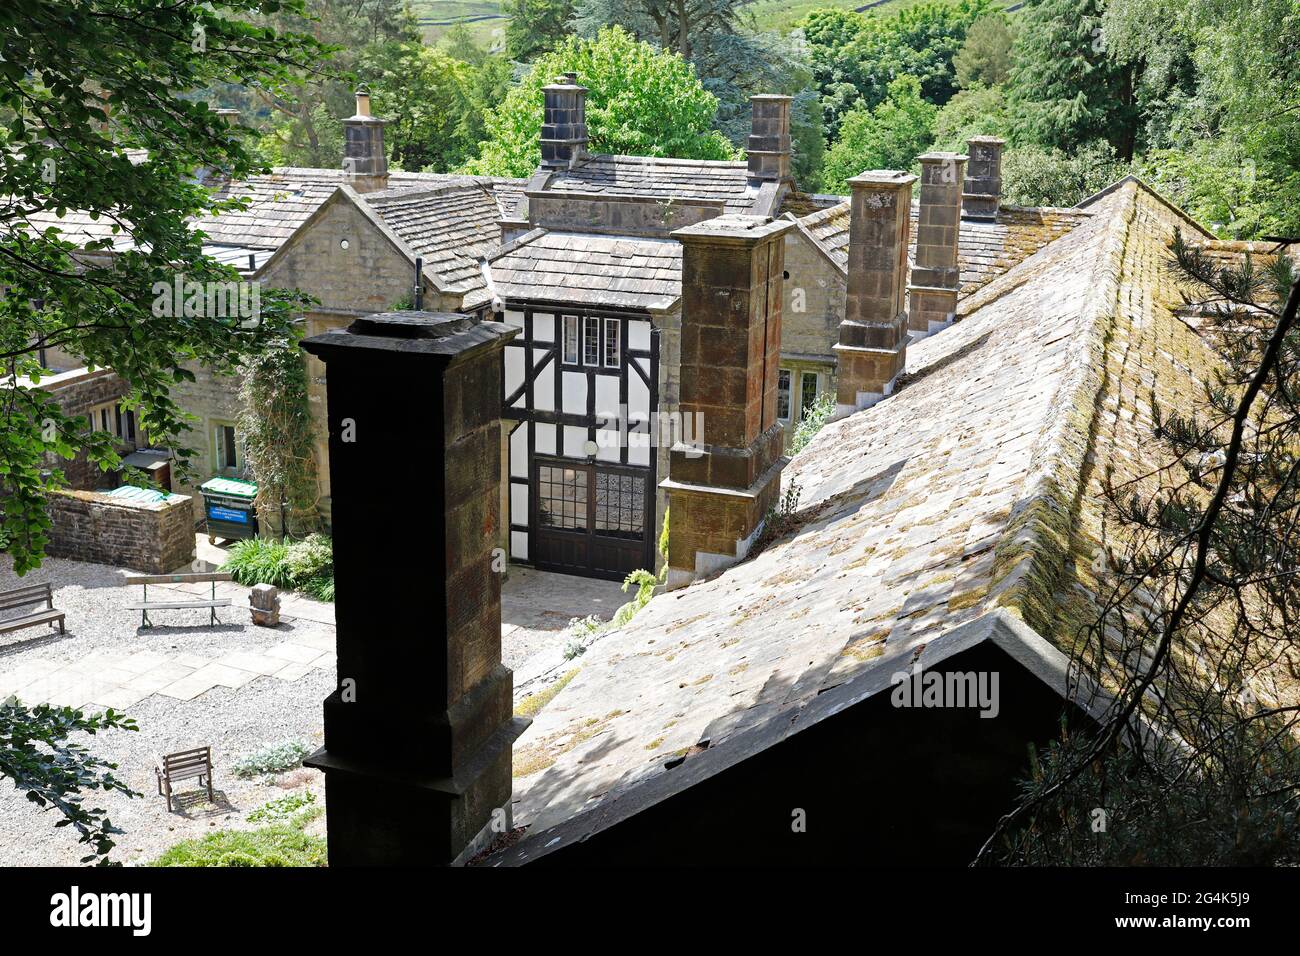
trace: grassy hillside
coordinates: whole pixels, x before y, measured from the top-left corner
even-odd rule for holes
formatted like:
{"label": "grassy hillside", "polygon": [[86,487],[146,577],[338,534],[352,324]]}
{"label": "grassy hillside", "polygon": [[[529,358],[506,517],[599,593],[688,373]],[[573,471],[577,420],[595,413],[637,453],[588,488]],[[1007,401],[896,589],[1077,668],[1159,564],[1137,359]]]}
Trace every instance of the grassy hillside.
{"label": "grassy hillside", "polygon": [[489,49],[500,44],[506,18],[502,15],[498,0],[412,0],[412,6],[421,26],[426,42],[433,43],[442,37],[454,24],[463,22],[476,42]]}
{"label": "grassy hillside", "polygon": [[[463,21],[477,43],[490,49],[500,45],[506,18],[501,12],[499,0],[412,0],[412,5],[421,24],[426,42],[434,43],[444,35],[452,25]],[[891,14],[928,0],[798,0],[755,0],[749,8],[759,29],[786,34],[812,10],[831,8],[877,11],[882,14]]]}
{"label": "grassy hillside", "polygon": [[[810,12],[821,9],[847,9],[891,15],[928,0],[757,0],[749,6],[757,25],[762,30],[784,34],[789,32]],[[1016,0],[1012,0],[1003,6],[1018,8],[1021,4]]]}

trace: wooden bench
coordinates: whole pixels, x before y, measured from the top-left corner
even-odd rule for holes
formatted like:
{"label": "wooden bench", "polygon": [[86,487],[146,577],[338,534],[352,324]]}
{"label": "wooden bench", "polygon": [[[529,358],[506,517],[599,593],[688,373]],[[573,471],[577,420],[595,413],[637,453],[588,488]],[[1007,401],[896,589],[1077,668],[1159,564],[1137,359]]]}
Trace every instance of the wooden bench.
{"label": "wooden bench", "polygon": [[[216,598],[215,583],[234,580],[230,573],[208,572],[161,575],[127,575],[124,582],[128,585],[141,585],[143,589],[143,600],[139,603],[127,605],[127,609],[142,611],[142,627],[153,627],[148,615],[150,610],[201,608],[210,609],[211,624],[217,624],[216,608],[231,606],[231,598]],[[147,591],[149,584],[157,585],[211,582],[211,600],[181,600],[149,601]]]}
{"label": "wooden bench", "polygon": [[0,592],[0,613],[27,607],[34,604],[44,603],[47,608],[35,611],[29,611],[16,617],[0,620],[0,633],[5,633],[40,624],[48,624],[52,627],[57,623],[60,634],[65,634],[64,613],[54,608],[52,598],[52,586],[47,583],[8,590]]}
{"label": "wooden bench", "polygon": [[200,788],[206,785],[209,801],[213,801],[211,750],[210,746],[207,746],[160,756],[155,755],[156,764],[155,769],[159,794],[167,797],[169,812],[172,808],[172,791],[174,782],[180,780],[198,778]]}

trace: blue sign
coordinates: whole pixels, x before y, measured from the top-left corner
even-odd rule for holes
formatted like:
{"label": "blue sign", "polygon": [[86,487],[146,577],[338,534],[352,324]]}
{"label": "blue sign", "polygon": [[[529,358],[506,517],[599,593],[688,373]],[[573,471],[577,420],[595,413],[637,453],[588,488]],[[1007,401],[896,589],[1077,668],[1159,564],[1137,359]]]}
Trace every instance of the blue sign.
{"label": "blue sign", "polygon": [[208,506],[208,517],[212,519],[246,524],[249,520],[249,512],[213,505]]}

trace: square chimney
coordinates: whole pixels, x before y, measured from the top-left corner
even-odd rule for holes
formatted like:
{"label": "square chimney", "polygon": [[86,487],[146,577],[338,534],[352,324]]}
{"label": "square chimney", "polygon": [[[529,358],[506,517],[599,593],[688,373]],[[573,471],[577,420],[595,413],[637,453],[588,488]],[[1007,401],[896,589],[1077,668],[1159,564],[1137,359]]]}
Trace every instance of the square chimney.
{"label": "square chimney", "polygon": [[542,166],[549,168],[568,168],[585,156],[588,139],[588,133],[585,118],[585,102],[587,89],[577,84],[577,73],[568,73],[556,78],[555,82],[543,88],[544,114],[540,137]]}
{"label": "square chimney", "polygon": [[[327,401],[336,593],[337,689],[325,700],[325,745],[304,763],[325,772],[330,865],[435,865],[461,862],[509,825],[512,743],[528,723],[512,716],[512,672],[501,664],[500,570],[494,555],[500,522],[500,414],[503,346],[518,331],[506,325],[439,313],[399,312],[358,318],[349,327],[308,338],[300,344],[328,367]],[[395,493],[381,466],[397,448],[403,454],[403,468],[421,478],[419,493]]]}
{"label": "square chimney", "polygon": [[967,141],[969,159],[963,193],[963,214],[966,218],[992,221],[997,219],[1002,185],[1001,172],[1001,162],[1005,140],[992,136],[976,136]]}
{"label": "square chimney", "polygon": [[842,417],[867,407],[891,393],[896,379],[906,366],[907,316],[905,305],[912,185],[918,177],[901,171],[879,170],[866,172],[850,179],[850,230],[845,311],[835,349],[838,364],[836,417]]}
{"label": "square chimney", "polygon": [[388,171],[383,136],[383,128],[387,121],[371,116],[369,93],[363,89],[356,91],[356,114],[343,120],[345,139],[343,165],[349,185],[359,193],[366,193],[384,190],[388,185]]}
{"label": "square chimney", "polygon": [[933,151],[919,157],[921,168],[920,198],[914,261],[909,286],[908,326],[913,338],[923,337],[954,321],[960,287],[959,232],[967,155]]}
{"label": "square chimney", "polygon": [[791,179],[791,150],[790,117],[792,97],[772,94],[759,94],[751,97],[751,132],[747,143],[748,175],[751,180],[781,182]]}
{"label": "square chimney", "polygon": [[728,214],[677,230],[672,235],[683,244],[680,386],[680,413],[701,423],[702,447],[676,444],[669,453],[669,477],[660,485],[668,491],[670,512],[668,588],[678,587],[744,559],[780,494],[780,475],[785,464],[783,427],[777,416],[777,385],[780,361],[785,232],[794,227],[790,221]]}

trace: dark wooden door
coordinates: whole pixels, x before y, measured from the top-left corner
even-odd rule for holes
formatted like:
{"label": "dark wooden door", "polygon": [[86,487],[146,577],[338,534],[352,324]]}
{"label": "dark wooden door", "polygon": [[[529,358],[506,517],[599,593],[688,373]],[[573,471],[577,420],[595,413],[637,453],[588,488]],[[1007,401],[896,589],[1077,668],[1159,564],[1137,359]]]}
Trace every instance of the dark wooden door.
{"label": "dark wooden door", "polygon": [[641,568],[654,569],[649,543],[653,517],[653,497],[647,468],[582,464],[552,460],[538,460],[533,469],[533,500],[536,511],[532,549],[534,564],[541,569],[620,580],[632,571]]}

